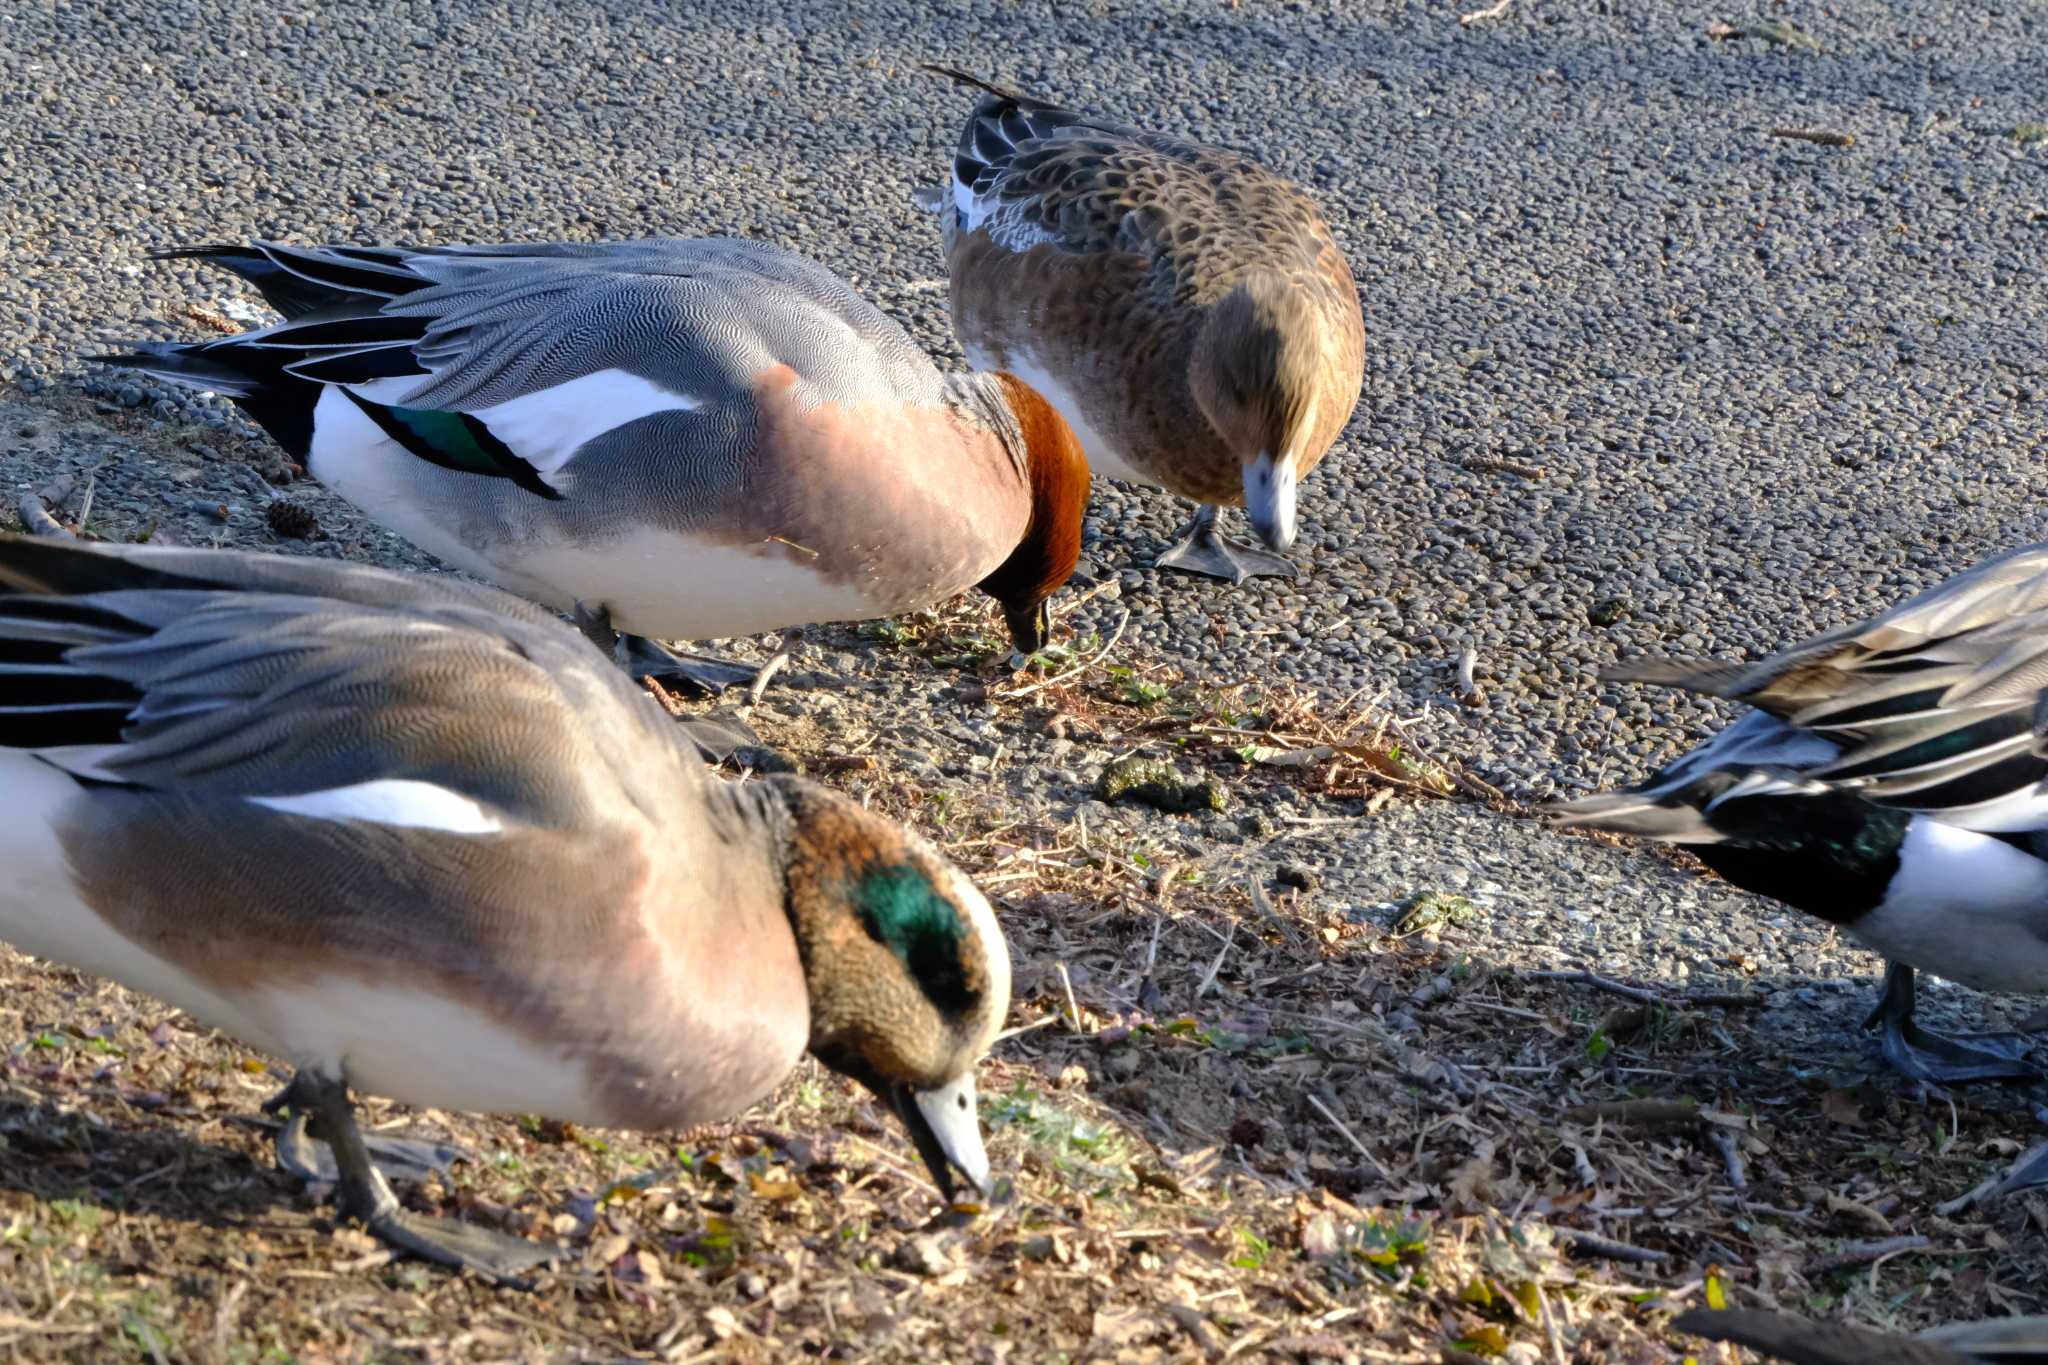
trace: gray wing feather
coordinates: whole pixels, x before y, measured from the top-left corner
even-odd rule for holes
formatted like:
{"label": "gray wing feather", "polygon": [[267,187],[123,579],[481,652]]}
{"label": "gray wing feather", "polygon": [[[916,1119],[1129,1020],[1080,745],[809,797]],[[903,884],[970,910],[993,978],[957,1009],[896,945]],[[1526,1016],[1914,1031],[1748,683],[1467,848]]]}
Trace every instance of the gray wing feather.
{"label": "gray wing feather", "polygon": [[[19,646],[61,645],[57,658],[16,675],[0,675],[0,713],[9,710],[10,688],[46,688],[53,679],[125,684],[132,694],[106,720],[102,743],[38,750],[51,762],[86,777],[207,798],[293,794],[391,778],[428,780],[536,823],[559,826],[587,809],[596,789],[619,789],[650,812],[687,794],[702,777],[644,695],[579,635],[554,618],[503,593],[450,579],[404,576],[321,561],[216,551],[70,546],[0,535],[0,639]],[[92,627],[80,643],[77,622]]]}
{"label": "gray wing feather", "polygon": [[[1743,701],[1840,746],[1838,755],[1798,767],[1800,777],[1845,787],[1868,799],[1970,823],[1995,810],[1988,828],[2021,829],[2048,815],[2041,799],[2048,770],[2048,544],[2036,544],[2001,555],[1945,581],[1869,621],[1837,629],[1748,666],[1693,662],[1634,664],[1609,674]],[[1722,755],[1713,743],[1666,772],[1698,769]]]}
{"label": "gray wing feather", "polygon": [[608,368],[621,368],[681,393],[702,397],[744,392],[765,367],[785,363],[827,397],[842,400],[885,395],[935,402],[941,377],[903,329],[825,267],[764,244],[729,238],[429,251],[407,255],[407,264],[432,285],[383,303],[383,312],[425,320],[427,331],[413,353],[432,372],[400,400],[408,406],[458,410],[486,408]]}

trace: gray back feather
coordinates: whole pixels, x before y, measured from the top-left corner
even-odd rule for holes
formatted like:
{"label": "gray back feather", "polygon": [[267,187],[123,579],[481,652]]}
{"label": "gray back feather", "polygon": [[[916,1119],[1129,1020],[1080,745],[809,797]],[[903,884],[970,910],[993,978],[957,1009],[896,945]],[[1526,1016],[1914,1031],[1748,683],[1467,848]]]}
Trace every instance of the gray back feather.
{"label": "gray back feather", "polygon": [[940,400],[940,373],[902,328],[821,264],[758,242],[711,238],[423,250],[405,255],[406,266],[433,285],[383,303],[382,312],[425,320],[428,329],[413,353],[432,373],[401,399],[407,406],[475,411],[610,368],[623,369],[677,392],[716,402],[744,396],[762,369],[789,365],[815,401],[842,403],[889,397],[932,406]]}

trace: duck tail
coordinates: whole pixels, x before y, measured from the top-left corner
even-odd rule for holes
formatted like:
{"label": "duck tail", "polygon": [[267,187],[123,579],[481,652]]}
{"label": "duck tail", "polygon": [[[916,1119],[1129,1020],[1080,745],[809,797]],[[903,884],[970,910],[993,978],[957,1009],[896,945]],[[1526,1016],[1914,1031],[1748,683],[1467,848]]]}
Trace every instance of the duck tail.
{"label": "duck tail", "polygon": [[1671,843],[1692,844],[1719,843],[1727,837],[1699,807],[1686,800],[1684,792],[1626,791],[1606,793],[1550,804],[1540,810],[1544,818],[1565,827],[1606,830]]}
{"label": "duck tail", "polygon": [[429,282],[405,265],[407,253],[400,249],[335,246],[303,248],[258,242],[244,245],[213,245],[177,248],[152,253],[152,259],[191,259],[233,273],[255,287],[272,307],[290,320],[341,304],[385,301],[426,286]]}
{"label": "duck tail", "polygon": [[1600,670],[1599,677],[1602,682],[1629,682],[1669,687],[1699,694],[1718,696],[1733,696],[1752,670],[1747,666],[1717,661],[1690,659],[1651,659],[1620,663]]}
{"label": "duck tail", "polygon": [[997,100],[1014,104],[1027,108],[1049,108],[1054,107],[1047,101],[998,84],[960,69],[936,63],[922,63],[921,70],[949,78],[957,84],[980,90]]}
{"label": "duck tail", "polygon": [[292,374],[286,366],[299,357],[289,351],[237,344],[239,337],[210,342],[186,343],[143,340],[113,342],[114,351],[81,357],[88,362],[134,369],[182,387],[219,393],[231,400],[303,464],[311,444],[314,408],[322,386]]}

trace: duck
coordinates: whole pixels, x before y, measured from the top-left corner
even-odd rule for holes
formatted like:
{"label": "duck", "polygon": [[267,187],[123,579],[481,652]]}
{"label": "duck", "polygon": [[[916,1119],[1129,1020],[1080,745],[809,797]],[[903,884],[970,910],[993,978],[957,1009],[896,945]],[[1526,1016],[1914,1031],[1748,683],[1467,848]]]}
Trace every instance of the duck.
{"label": "duck", "polygon": [[1758,662],[1644,661],[1609,669],[1603,678],[1658,684],[1743,703],[1745,714],[1636,788],[1555,803],[1547,814],[1559,823],[1683,845],[1724,879],[1835,925],[1888,960],[1884,990],[1865,1027],[1879,1028],[1885,1059],[1906,1077],[1931,1083],[2037,1079],[2020,1034],[1949,1040],[1914,1023],[1916,968],[1985,991],[2048,993],[2048,754],[2038,719],[2048,713],[2048,542],[1997,555],[1870,619],[1797,643]]}
{"label": "duck", "polygon": [[806,1054],[870,1090],[903,1123],[942,1196],[990,1186],[974,1073],[1008,1007],[1011,962],[993,909],[968,878],[922,837],[828,789],[793,777],[724,781],[700,763],[652,697],[555,614],[455,575],[400,574],[332,560],[193,548],[95,545],[0,535],[0,788],[12,813],[0,826],[0,941],[165,1001],[295,1069],[271,1108],[291,1116],[276,1137],[281,1164],[304,1172],[314,1132],[330,1147],[342,1209],[397,1250],[501,1280],[517,1277],[557,1250],[507,1232],[418,1214],[401,1207],[354,1115],[351,1091],[447,1110],[534,1115],[598,1127],[666,1131],[736,1115],[772,1091]]}
{"label": "duck", "polygon": [[2023,1362],[2048,1362],[2048,1316],[2011,1317],[1944,1325],[1911,1337],[1840,1323],[1819,1323],[1792,1313],[1744,1309],[1693,1309],[1672,1321],[1675,1330],[1749,1348],[1790,1365],[2019,1365]]}
{"label": "duck", "polygon": [[[1296,539],[1298,489],[1346,426],[1359,400],[1364,371],[1364,318],[1352,270],[1317,206],[1303,190],[1240,152],[1078,113],[948,66],[925,68],[981,92],[953,156],[950,190],[924,190],[918,201],[941,218],[953,330],[972,365],[1019,374],[1056,406],[1076,433],[1096,474],[1169,490],[1199,505],[1155,565],[1228,580],[1296,573],[1285,553]],[[1220,505],[1242,505],[1265,550],[1231,541],[1216,531]]]}
{"label": "duck", "polygon": [[942,374],[903,329],[822,264],[762,241],[716,238],[428,247],[212,245],[154,253],[222,269],[252,284],[284,321],[199,342],[134,341],[90,358],[228,396],[316,479],[377,522],[452,566],[577,618],[637,676],[665,677],[713,690],[752,678],[755,670],[660,649],[651,639],[702,640],[909,613],[976,586],[997,600],[1019,659],[1046,644],[1050,598],[1075,570],[1090,480],[1074,434],[1044,397],[1010,373]]}

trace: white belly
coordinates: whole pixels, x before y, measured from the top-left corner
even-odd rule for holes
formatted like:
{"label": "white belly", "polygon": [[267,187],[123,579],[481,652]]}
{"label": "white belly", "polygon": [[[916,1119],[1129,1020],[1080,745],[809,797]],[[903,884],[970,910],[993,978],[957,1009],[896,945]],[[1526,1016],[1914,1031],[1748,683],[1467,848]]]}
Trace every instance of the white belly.
{"label": "white belly", "polygon": [[763,632],[793,626],[862,619],[932,605],[928,602],[880,602],[854,583],[833,582],[807,568],[802,552],[776,543],[757,548],[700,539],[650,525],[604,535],[577,532],[574,497],[540,507],[518,537],[483,544],[463,536],[462,509],[422,495],[421,479],[441,477],[386,437],[346,396],[332,389],[318,402],[319,435],[308,462],[314,477],[385,526],[450,565],[557,610],[604,605],[620,630],[661,639],[700,640]]}
{"label": "white belly", "polygon": [[1980,990],[2048,994],[2048,864],[1993,838],[1920,817],[1914,820],[1900,849],[1902,864],[1883,903],[1857,920],[1850,932],[1877,951],[1906,964]]}
{"label": "white belly", "polygon": [[532,1114],[599,1125],[607,1124],[612,1116],[589,1086],[585,1064],[562,1049],[535,1043],[467,1005],[403,985],[370,983],[352,975],[339,975],[265,990],[261,1007],[277,1035],[263,1046],[297,1065],[344,1076],[353,1088],[406,1103],[470,1112]]}
{"label": "white belly", "polygon": [[1005,369],[1032,387],[1061,414],[1081,444],[1092,474],[1162,488],[1161,480],[1140,468],[1117,442],[1112,441],[1090,422],[1087,412],[1069,388],[1056,379],[1038,358],[1020,349],[1001,360],[982,348],[970,345],[963,347],[970,363],[977,370]]}
{"label": "white belly", "polygon": [[793,626],[865,619],[931,604],[878,602],[851,583],[836,583],[810,570],[780,544],[762,550],[698,540],[648,527],[599,543],[563,542],[512,547],[489,572],[512,589],[565,610],[576,601],[607,607],[616,629],[658,639],[701,640],[764,632]]}

